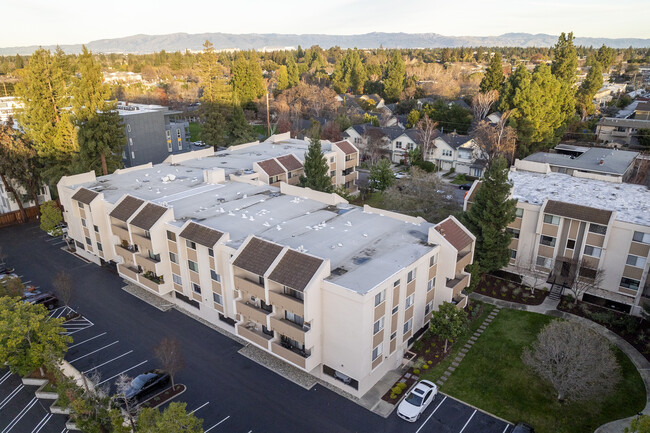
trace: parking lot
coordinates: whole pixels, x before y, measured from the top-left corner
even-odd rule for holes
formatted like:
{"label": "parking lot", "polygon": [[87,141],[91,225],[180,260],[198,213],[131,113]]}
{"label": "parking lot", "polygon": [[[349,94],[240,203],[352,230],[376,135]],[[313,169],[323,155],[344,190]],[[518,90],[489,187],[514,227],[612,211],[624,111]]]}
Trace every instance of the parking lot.
{"label": "parking lot", "polygon": [[[0,244],[10,254],[9,261],[23,280],[47,290],[52,277],[60,269],[64,268],[73,276],[76,285],[70,307],[83,315],[64,324],[73,339],[65,359],[80,371],[99,378],[98,382],[113,392],[115,379],[121,374],[133,376],[161,366],[153,355],[153,349],[163,336],[175,338],[182,344],[186,366],[176,377],[176,383],[184,383],[188,389],[175,400],[187,402],[187,409],[203,420],[204,432],[278,432],[295,431],[324,432],[387,432],[506,433],[513,429],[511,425],[440,393],[416,423],[406,423],[393,413],[386,420],[319,385],[307,390],[270,371],[238,353],[241,345],[175,310],[162,312],[121,290],[123,283],[120,278],[105,269],[81,260],[61,250],[56,241],[41,232],[35,224],[0,230]],[[36,387],[23,386],[18,378],[0,370],[0,433],[65,432],[65,416],[51,415],[47,409],[51,401],[33,399]],[[52,317],[64,317],[71,311],[67,306],[51,311]]]}

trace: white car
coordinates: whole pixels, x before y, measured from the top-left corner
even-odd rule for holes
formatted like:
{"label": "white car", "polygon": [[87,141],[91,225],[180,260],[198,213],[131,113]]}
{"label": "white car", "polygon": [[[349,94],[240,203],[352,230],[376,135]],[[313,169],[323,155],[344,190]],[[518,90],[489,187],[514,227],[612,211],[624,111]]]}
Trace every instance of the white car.
{"label": "white car", "polygon": [[408,178],[409,177],[408,174],[402,172],[398,172],[394,174],[395,178],[398,179]]}
{"label": "white car", "polygon": [[399,405],[397,411],[397,415],[401,418],[409,422],[416,422],[429,405],[434,399],[438,392],[437,386],[433,383],[426,380],[422,380],[416,385],[402,401]]}

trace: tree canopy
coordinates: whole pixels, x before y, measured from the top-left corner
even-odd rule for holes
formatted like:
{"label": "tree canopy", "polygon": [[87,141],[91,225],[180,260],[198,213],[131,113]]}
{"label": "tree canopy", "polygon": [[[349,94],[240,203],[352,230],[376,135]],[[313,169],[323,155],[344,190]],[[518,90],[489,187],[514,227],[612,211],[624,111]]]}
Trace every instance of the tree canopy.
{"label": "tree canopy", "polygon": [[332,192],[332,181],[329,172],[329,167],[325,158],[323,155],[320,140],[320,127],[313,128],[307,153],[305,154],[304,169],[304,175],[300,177],[300,185],[317,191],[328,192]]}
{"label": "tree canopy", "polygon": [[384,92],[388,101],[398,101],[404,88],[404,84],[406,77],[406,69],[405,64],[399,52],[395,51],[391,57],[386,67],[386,76],[383,81],[384,85]]}
{"label": "tree canopy", "polygon": [[466,311],[458,308],[450,302],[443,302],[438,308],[438,310],[433,312],[430,322],[430,331],[434,334],[445,340],[444,352],[447,352],[448,341],[456,338],[464,334],[468,328],[468,320]]}
{"label": "tree canopy", "polygon": [[501,54],[497,52],[490,60],[484,76],[479,86],[480,92],[485,93],[493,90],[500,91],[504,81],[504,77]]}

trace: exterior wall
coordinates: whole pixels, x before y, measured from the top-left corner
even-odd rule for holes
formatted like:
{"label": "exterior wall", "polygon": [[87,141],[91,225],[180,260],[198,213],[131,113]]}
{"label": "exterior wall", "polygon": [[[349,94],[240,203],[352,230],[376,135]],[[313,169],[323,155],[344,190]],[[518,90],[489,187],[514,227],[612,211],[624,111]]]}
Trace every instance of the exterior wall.
{"label": "exterior wall", "polygon": [[[125,168],[149,162],[156,164],[163,162],[170,154],[190,151],[190,146],[186,136],[189,125],[187,122],[172,122],[163,110],[138,112],[122,115],[127,141],[123,157]],[[177,134],[177,129],[181,135],[180,150]],[[169,130],[169,139],[166,137]]]}
{"label": "exterior wall", "polygon": [[390,142],[391,160],[395,163],[399,163],[408,153],[409,149],[414,149],[418,147],[418,144],[413,141],[408,135],[404,134],[398,137]]}
{"label": "exterior wall", "polygon": [[[18,211],[19,207],[17,202],[15,199],[13,194],[6,190],[4,183],[0,181],[0,214]],[[47,201],[51,200],[51,196],[49,186],[43,185],[39,192],[38,198],[39,204],[41,204]],[[25,195],[26,191],[23,187],[16,185],[11,179],[7,179],[18,193],[20,195]],[[24,208],[35,206],[34,201],[30,199],[21,201]]]}

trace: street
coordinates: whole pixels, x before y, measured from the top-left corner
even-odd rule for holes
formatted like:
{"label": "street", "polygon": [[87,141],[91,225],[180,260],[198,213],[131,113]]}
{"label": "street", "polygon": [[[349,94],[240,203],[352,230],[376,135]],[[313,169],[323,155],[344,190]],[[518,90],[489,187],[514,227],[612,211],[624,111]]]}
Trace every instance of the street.
{"label": "street", "polygon": [[[325,432],[394,432],[503,433],[512,429],[510,425],[442,394],[438,395],[417,423],[408,424],[393,413],[386,420],[318,384],[308,391],[237,353],[242,345],[175,310],[163,312],[122,290],[123,281],[108,270],[82,260],[62,250],[59,241],[44,234],[35,223],[0,229],[0,244],[8,255],[7,261],[23,279],[45,290],[50,289],[50,280],[59,269],[66,269],[76,282],[70,306],[84,316],[65,325],[74,340],[65,358],[79,370],[87,374],[98,372],[101,383],[111,386],[119,374],[136,375],[159,366],[153,354],[153,349],[164,336],[180,340],[184,352],[185,368],[176,375],[176,382],[185,384],[188,389],[176,400],[187,402],[187,408],[205,421],[203,425],[206,432],[284,432],[288,431]],[[65,420],[63,415],[49,416],[45,408],[52,402],[33,399],[35,387],[23,386],[15,375],[10,375],[6,369],[0,371],[0,433],[47,432],[62,433]],[[52,315],[63,314],[63,309],[58,309]]]}

